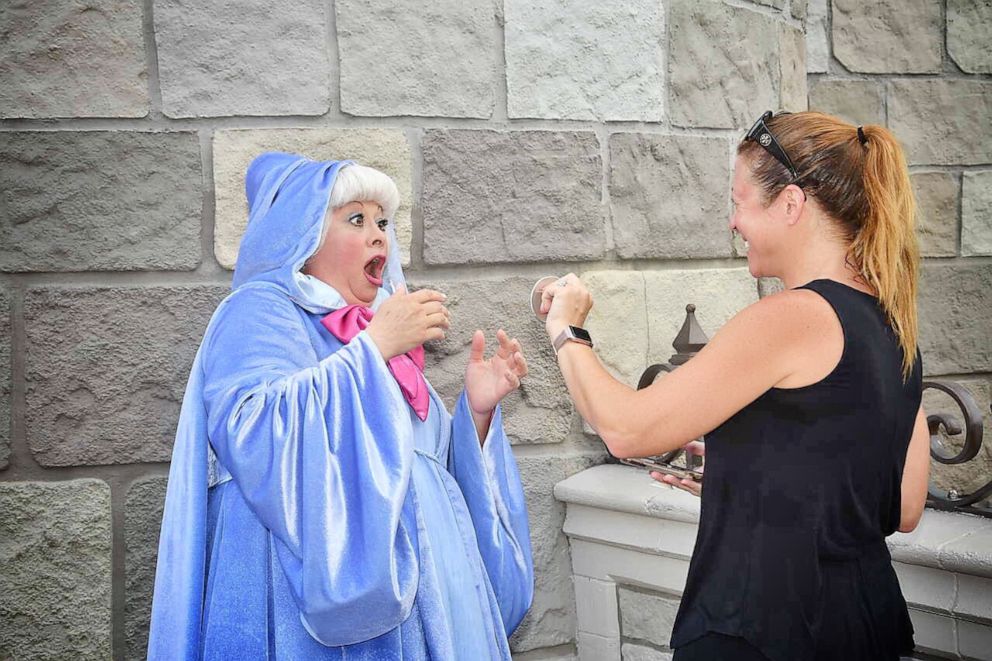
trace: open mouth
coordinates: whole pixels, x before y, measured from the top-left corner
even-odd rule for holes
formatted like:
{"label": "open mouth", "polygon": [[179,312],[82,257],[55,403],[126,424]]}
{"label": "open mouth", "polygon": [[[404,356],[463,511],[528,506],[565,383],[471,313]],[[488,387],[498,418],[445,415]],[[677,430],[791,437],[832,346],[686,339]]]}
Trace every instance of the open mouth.
{"label": "open mouth", "polygon": [[377,287],[382,285],[382,277],[385,266],[385,255],[376,255],[369,260],[365,265],[363,270],[368,280]]}

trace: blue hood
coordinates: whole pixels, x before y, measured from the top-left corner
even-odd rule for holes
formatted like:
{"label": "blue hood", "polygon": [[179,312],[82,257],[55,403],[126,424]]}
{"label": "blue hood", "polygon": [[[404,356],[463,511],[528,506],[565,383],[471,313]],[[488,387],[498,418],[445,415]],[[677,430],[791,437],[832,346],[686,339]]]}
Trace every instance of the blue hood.
{"label": "blue hood", "polygon": [[[300,270],[319,245],[332,189],[338,173],[343,168],[353,165],[353,161],[313,161],[294,154],[271,152],[258,156],[250,165],[246,174],[246,192],[249,210],[248,224],[240,245],[232,288],[237,289],[250,283],[271,283],[285,293],[300,306],[312,313],[326,313],[346,305],[345,300],[333,287],[314,277],[304,274]],[[391,223],[387,229],[390,245],[381,288],[372,307],[375,308],[404,282],[394,228]]]}

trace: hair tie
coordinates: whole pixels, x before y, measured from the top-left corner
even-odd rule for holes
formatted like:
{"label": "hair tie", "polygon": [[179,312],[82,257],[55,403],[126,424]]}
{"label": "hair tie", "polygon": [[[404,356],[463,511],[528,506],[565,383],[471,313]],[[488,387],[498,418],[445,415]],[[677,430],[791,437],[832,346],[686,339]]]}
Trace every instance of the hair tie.
{"label": "hair tie", "polygon": [[867,142],[867,138],[863,130],[863,126],[858,125],[857,129],[857,133],[860,144],[864,146]]}

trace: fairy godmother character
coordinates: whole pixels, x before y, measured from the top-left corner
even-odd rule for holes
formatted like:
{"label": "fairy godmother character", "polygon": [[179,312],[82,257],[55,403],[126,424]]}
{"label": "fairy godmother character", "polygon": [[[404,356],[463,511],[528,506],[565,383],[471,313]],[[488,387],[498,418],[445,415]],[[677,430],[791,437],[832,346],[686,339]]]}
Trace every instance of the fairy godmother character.
{"label": "fairy godmother character", "polygon": [[294,155],[270,152],[255,159],[246,175],[250,220],[240,248],[231,294],[216,309],[195,360],[183,402],[170,474],[159,549],[149,645],[149,659],[510,659],[507,639],[532,602],[533,572],[525,503],[517,469],[501,421],[499,402],[528,371],[518,342],[499,331],[497,353],[485,360],[483,331],[475,331],[462,395],[452,417],[423,376],[423,341],[443,337],[450,320],[441,293],[429,290],[406,293],[390,219],[399,204],[395,183],[381,172],[346,161],[316,162]]}

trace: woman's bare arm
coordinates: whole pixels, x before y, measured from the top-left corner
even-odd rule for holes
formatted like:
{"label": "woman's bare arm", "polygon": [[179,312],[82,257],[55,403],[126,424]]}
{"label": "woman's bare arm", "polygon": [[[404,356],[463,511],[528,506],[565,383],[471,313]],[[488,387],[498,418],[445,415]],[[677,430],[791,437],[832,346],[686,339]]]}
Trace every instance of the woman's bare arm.
{"label": "woman's bare arm", "polygon": [[901,514],[899,528],[900,532],[911,532],[916,528],[924,510],[928,487],[930,460],[930,435],[924,410],[922,404],[918,412],[904,467],[901,488]]}
{"label": "woman's bare arm", "polygon": [[[672,450],[712,430],[773,386],[787,384],[803,373],[814,375],[810,382],[827,375],[839,359],[844,346],[840,324],[829,305],[813,292],[799,290],[785,292],[763,299],[745,309],[724,326],[697,356],[646,389],[636,391],[616,380],[605,369],[591,349],[576,343],[566,343],[559,352],[559,364],[577,409],[602,438],[612,453],[620,458],[653,455]],[[831,331],[836,341],[830,344]]]}

